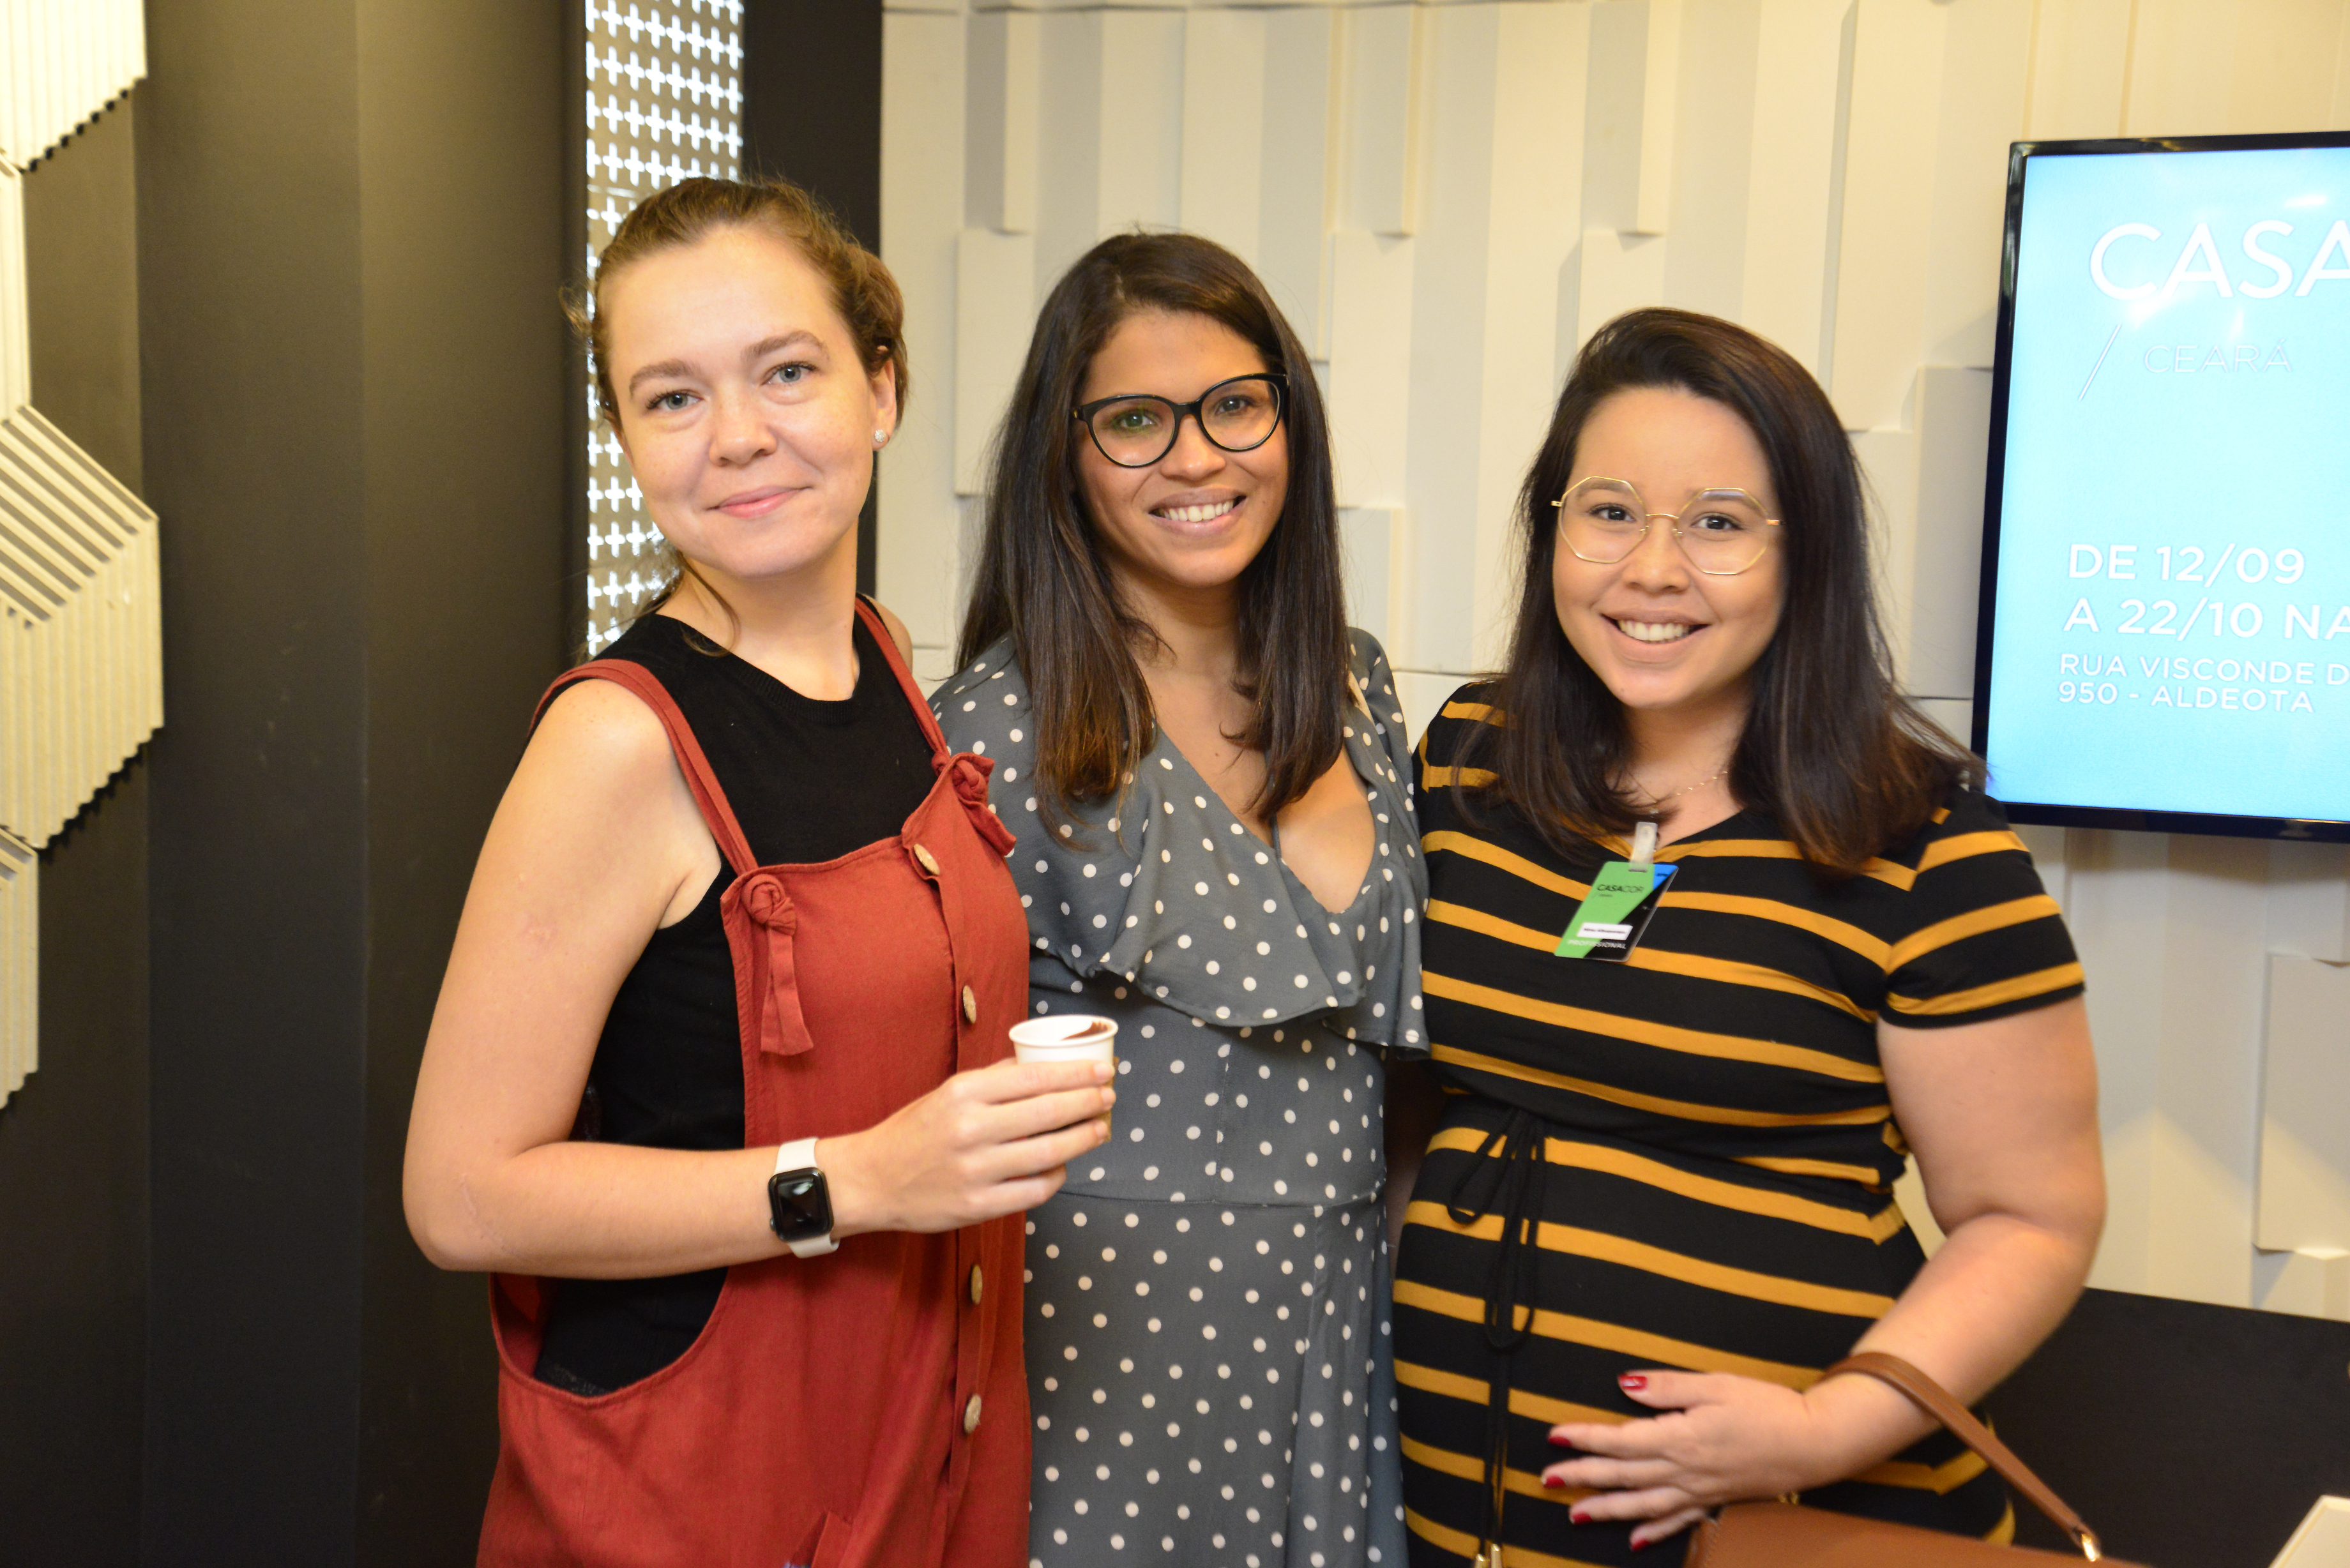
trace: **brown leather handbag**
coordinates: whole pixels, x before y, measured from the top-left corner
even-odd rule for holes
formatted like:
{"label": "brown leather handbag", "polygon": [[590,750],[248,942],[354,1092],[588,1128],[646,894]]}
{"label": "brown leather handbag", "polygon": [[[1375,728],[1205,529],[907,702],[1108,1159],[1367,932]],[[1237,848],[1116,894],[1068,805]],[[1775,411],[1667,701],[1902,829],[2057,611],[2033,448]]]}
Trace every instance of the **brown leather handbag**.
{"label": "brown leather handbag", "polygon": [[[1732,1504],[1698,1527],[1685,1559],[1685,1568],[2025,1568],[2030,1562],[2066,1563],[2068,1556],[1773,1501]],[[2006,1480],[2073,1539],[2084,1559],[2132,1568],[2117,1560],[2104,1557],[2095,1533],[2009,1449],[1941,1386],[1909,1363],[1887,1354],[1864,1351],[1839,1362],[1823,1376],[1858,1372],[1877,1378],[1904,1393],[1981,1456]]]}

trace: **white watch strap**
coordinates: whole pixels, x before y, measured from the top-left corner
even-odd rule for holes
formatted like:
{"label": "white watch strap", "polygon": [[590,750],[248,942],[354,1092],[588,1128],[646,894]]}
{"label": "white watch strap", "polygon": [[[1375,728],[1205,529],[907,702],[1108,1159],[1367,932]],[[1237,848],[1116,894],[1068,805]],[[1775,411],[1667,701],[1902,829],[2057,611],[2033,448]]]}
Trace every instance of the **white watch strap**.
{"label": "white watch strap", "polygon": [[[803,1138],[780,1146],[774,1174],[806,1168],[818,1168],[815,1156],[817,1138]],[[806,1240],[785,1241],[789,1251],[796,1257],[805,1258],[827,1254],[837,1250],[837,1241],[828,1233],[825,1236]]]}

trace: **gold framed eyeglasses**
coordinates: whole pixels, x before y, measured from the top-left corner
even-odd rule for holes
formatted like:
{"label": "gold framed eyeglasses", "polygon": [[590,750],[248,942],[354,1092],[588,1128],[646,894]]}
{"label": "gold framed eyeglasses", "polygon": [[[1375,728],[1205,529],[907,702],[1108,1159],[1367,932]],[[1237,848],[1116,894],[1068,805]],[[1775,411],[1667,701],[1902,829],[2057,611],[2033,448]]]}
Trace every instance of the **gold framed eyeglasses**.
{"label": "gold framed eyeglasses", "polygon": [[1678,512],[1651,511],[1633,483],[1614,478],[1592,477],[1576,482],[1553,506],[1558,511],[1561,538],[1572,554],[1586,563],[1613,565],[1626,559],[1642,544],[1656,518],[1669,521],[1678,546],[1693,569],[1709,576],[1734,576],[1750,569],[1763,556],[1782,520],[1765,515],[1763,506],[1749,492],[1731,486],[1696,491]]}

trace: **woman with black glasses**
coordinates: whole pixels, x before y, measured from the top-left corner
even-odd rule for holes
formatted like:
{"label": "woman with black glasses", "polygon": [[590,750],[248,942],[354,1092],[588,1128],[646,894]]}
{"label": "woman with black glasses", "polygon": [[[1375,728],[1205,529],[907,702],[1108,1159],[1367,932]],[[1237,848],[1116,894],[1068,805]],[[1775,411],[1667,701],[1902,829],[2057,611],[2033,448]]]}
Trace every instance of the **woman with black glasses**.
{"label": "woman with black glasses", "polygon": [[1027,1325],[1035,1430],[1031,1557],[1052,1566],[1125,1560],[1254,1568],[1341,1568],[1402,1562],[1402,1526],[1384,1317],[1384,1059],[1424,1054],[1416,949],[1422,874],[1407,782],[1408,738],[1382,651],[1344,621],[1333,474],[1322,409],[1305,354],[1256,277],[1232,254],[1196,236],[1125,234],[1100,243],[1060,281],[1045,306],[998,441],[983,553],[954,677],[932,700],[952,743],[994,759],[993,803],[1019,841],[1009,859],[1031,923],[1031,1010],[1108,1015],[1118,1023],[1119,1093],[1114,1134],[1029,1220]]}

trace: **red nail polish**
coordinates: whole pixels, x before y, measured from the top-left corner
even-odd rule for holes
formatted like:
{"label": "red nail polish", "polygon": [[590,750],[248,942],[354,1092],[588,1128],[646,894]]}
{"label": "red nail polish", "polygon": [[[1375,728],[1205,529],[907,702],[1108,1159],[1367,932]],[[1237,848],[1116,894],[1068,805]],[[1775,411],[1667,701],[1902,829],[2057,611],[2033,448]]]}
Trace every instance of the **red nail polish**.
{"label": "red nail polish", "polygon": [[1589,1516],[1579,1510],[1571,1510],[1570,1514],[1571,1522],[1577,1525],[1581,1525],[1589,1522]]}
{"label": "red nail polish", "polygon": [[1562,1489],[1567,1484],[1560,1478],[1546,1474],[1542,1477],[1542,1484],[1547,1489]]}
{"label": "red nail polish", "polygon": [[1619,1386],[1627,1391],[1640,1391],[1646,1388],[1648,1381],[1645,1376],[1638,1374],[1627,1374],[1619,1376]]}
{"label": "red nail polish", "polygon": [[1548,1438],[1549,1442],[1555,1446],[1569,1449],[1576,1447],[1570,1438],[1553,1433]]}
{"label": "red nail polish", "polygon": [[1633,1551],[1643,1551],[1649,1542],[1644,1540],[1634,1538],[1630,1543]]}

